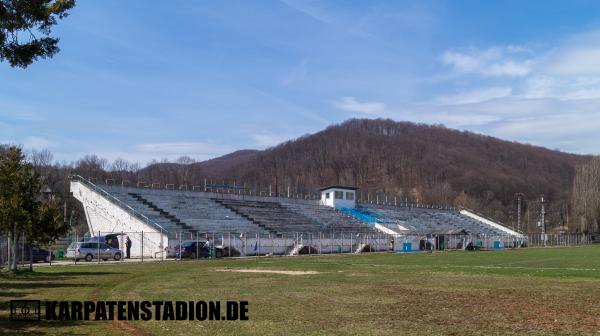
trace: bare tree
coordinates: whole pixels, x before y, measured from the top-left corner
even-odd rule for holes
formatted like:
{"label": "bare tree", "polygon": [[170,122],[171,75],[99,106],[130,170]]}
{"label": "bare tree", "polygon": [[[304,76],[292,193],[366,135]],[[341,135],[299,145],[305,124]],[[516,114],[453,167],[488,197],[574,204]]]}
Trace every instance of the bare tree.
{"label": "bare tree", "polygon": [[29,156],[29,160],[34,167],[46,167],[51,165],[53,160],[53,155],[48,149],[44,149],[40,151],[33,149],[35,150],[32,150]]}
{"label": "bare tree", "polygon": [[195,162],[195,160],[188,156],[180,156],[176,161],[176,163],[181,164],[191,164]]}
{"label": "bare tree", "polygon": [[111,170],[114,172],[125,172],[130,170],[130,163],[126,160],[122,158],[118,157],[120,158],[115,159],[112,165]]}
{"label": "bare tree", "polygon": [[571,199],[574,218],[572,222],[572,229],[583,232],[600,232],[600,157],[596,157],[588,164],[584,164],[577,167],[573,185],[573,189]]}
{"label": "bare tree", "polygon": [[179,178],[178,184],[191,184],[192,182],[190,178],[191,172],[192,169],[191,164],[195,163],[195,160],[188,156],[181,156],[175,161],[178,165],[177,170],[177,174]]}
{"label": "bare tree", "polygon": [[86,177],[90,177],[103,178],[105,175],[108,162],[105,158],[100,158],[94,154],[92,155],[87,155],[85,156],[77,162],[75,169],[76,172]]}

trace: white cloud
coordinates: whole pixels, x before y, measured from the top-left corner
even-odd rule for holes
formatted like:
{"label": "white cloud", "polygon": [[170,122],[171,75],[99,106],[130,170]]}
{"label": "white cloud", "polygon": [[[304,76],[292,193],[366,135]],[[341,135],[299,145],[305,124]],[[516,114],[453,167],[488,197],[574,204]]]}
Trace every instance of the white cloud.
{"label": "white cloud", "polygon": [[465,104],[476,103],[493,99],[508,97],[512,94],[512,88],[508,87],[493,87],[478,90],[466,91],[460,93],[440,96],[434,99],[434,102],[444,105],[448,105]]}
{"label": "white cloud", "polygon": [[286,0],[282,0],[281,2],[286,5],[290,8],[304,14],[309,17],[315,20],[328,25],[336,26],[335,20],[323,10],[315,4],[304,1]]}
{"label": "white cloud", "polygon": [[426,123],[441,123],[451,128],[468,130],[509,140],[532,144],[550,148],[559,148],[566,151],[584,154],[600,154],[600,150],[597,145],[600,141],[600,117],[598,113],[599,99],[573,100],[565,100],[546,98],[539,99],[507,97],[474,103],[441,106],[432,104],[423,104],[406,106],[400,110],[392,113],[395,119],[400,119]]}
{"label": "white cloud", "polygon": [[356,98],[352,97],[344,97],[337,101],[333,103],[338,108],[346,111],[363,113],[367,114],[376,115],[383,113],[386,109],[386,105],[381,102],[371,101],[359,102]]}
{"label": "white cloud", "polygon": [[566,39],[553,49],[541,54],[536,61],[537,65],[533,72],[523,82],[520,96],[530,98],[553,98],[563,100],[600,99],[600,30],[574,35]]}
{"label": "white cloud", "polygon": [[291,139],[290,137],[280,135],[268,134],[253,134],[255,135],[251,135],[251,137],[255,145],[261,148],[265,148],[275,146],[281,143]]}
{"label": "white cloud", "polygon": [[[450,127],[466,129],[507,139],[575,152],[600,154],[597,144],[600,140],[600,113],[598,109],[600,105],[600,30],[571,36],[559,42],[551,49],[530,50],[512,46],[497,46],[486,49],[468,48],[461,51],[449,50],[442,55],[441,61],[452,68],[453,74],[445,79],[448,87],[460,86],[458,93],[440,95],[431,99],[431,103],[419,105],[418,113],[410,115],[416,122],[441,122]],[[482,89],[482,83],[492,87]]]}
{"label": "white cloud", "polygon": [[299,63],[290,69],[290,70],[280,81],[282,85],[287,86],[295,83],[305,78],[307,74],[307,68],[308,62],[306,59],[302,59]]}
{"label": "white cloud", "polygon": [[506,47],[494,47],[482,50],[473,48],[463,51],[446,51],[442,56],[442,62],[447,65],[451,66],[455,72],[465,74],[477,74],[487,76],[497,76],[520,77],[528,75],[531,72],[533,64],[532,60],[528,59],[529,55],[529,49],[519,47],[510,46]]}
{"label": "white cloud", "polygon": [[490,64],[487,73],[491,75],[500,76],[513,76],[518,77],[525,76],[530,73],[531,69],[531,61],[524,61],[519,63],[515,61],[511,60],[501,62],[492,64]]}
{"label": "white cloud", "polygon": [[50,141],[44,138],[32,136],[28,136],[30,137],[26,137],[23,141],[23,147],[29,149],[34,149],[38,150],[45,149],[52,147],[53,143]]}
{"label": "white cloud", "polygon": [[40,105],[35,103],[27,102],[26,103],[12,100],[8,97],[0,96],[0,118],[4,118],[11,119],[19,121],[31,122],[44,121],[45,119],[38,113],[44,109]]}
{"label": "white cloud", "polygon": [[576,34],[565,40],[561,45],[544,57],[543,71],[551,75],[564,76],[575,76],[579,77],[600,76],[600,30]]}
{"label": "white cloud", "polygon": [[555,57],[549,65],[548,63],[548,69],[553,74],[564,76],[581,76],[600,75],[600,47],[589,47],[582,46],[566,51]]}
{"label": "white cloud", "polygon": [[146,143],[133,145],[136,150],[145,154],[148,154],[157,159],[164,158],[172,159],[181,156],[190,156],[201,160],[211,158],[229,153],[231,151],[235,149],[228,145],[207,143],[205,142],[167,142],[165,143]]}
{"label": "white cloud", "polygon": [[577,77],[559,76],[537,75],[529,78],[524,82],[522,97],[531,98],[553,98],[563,100],[593,99],[600,98],[600,76]]}

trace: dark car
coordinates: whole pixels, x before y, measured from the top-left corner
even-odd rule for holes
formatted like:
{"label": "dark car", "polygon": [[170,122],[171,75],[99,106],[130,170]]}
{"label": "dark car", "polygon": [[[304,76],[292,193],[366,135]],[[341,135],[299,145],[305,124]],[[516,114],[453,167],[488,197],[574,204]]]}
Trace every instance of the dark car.
{"label": "dark car", "polygon": [[[181,243],[181,248],[178,246],[175,247],[175,258],[190,258],[194,259],[199,258],[208,258],[210,255],[210,251],[205,242],[201,241],[198,242],[194,241],[189,241]],[[223,252],[222,248],[215,248],[215,255],[218,259],[223,256]]]}
{"label": "dark car", "polygon": [[41,248],[35,247],[31,247],[31,250],[28,245],[25,245],[24,256],[24,260],[26,261],[39,262],[50,262],[51,258],[54,261],[55,257],[54,253],[50,254],[50,251]]}

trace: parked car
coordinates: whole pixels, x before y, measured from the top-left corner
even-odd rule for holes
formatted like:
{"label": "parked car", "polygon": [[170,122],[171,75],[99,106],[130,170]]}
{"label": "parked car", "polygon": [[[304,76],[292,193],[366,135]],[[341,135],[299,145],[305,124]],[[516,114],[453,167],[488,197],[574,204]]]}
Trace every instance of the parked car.
{"label": "parked car", "polygon": [[[210,251],[206,244],[206,242],[202,241],[197,242],[195,241],[186,241],[181,244],[181,249],[178,244],[174,249],[176,258],[180,258],[180,253],[182,258],[189,258],[193,259],[200,258],[208,258],[210,255]],[[219,247],[215,247],[215,257],[220,258],[223,256],[223,249]]]}
{"label": "parked car", "polygon": [[[51,258],[54,261],[55,257],[54,253],[50,254],[50,251],[38,247],[32,246],[31,247],[27,242],[23,247],[19,246],[17,252],[20,256],[22,249],[24,253],[23,258],[24,261],[41,262],[50,262]],[[20,262],[21,258],[19,255],[18,259]]]}
{"label": "parked car", "polygon": [[[50,262],[50,261],[55,259],[55,254],[45,249],[40,248],[36,247],[32,247],[31,250],[31,256],[32,256],[31,260],[34,262]],[[26,252],[26,260],[29,260],[29,257],[27,249]]]}
{"label": "parked car", "polygon": [[88,262],[99,258],[104,260],[113,259],[117,261],[121,259],[123,255],[123,253],[120,249],[112,247],[105,243],[100,242],[92,242],[88,241],[86,242],[75,242],[71,243],[67,249],[66,257],[77,261],[80,259],[84,259]]}
{"label": "parked car", "polygon": [[[165,248],[167,258],[179,258],[179,250],[180,244],[176,244],[174,245],[170,245]],[[196,242],[196,240],[185,240],[181,242],[184,247]],[[205,243],[205,240],[200,242]]]}
{"label": "parked car", "polygon": [[[119,248],[119,236],[125,236],[125,234],[123,233],[110,233],[100,236],[93,236],[83,240],[85,241],[83,242],[93,242],[98,241],[102,243],[105,243],[114,248]],[[120,238],[123,239],[125,238]]]}

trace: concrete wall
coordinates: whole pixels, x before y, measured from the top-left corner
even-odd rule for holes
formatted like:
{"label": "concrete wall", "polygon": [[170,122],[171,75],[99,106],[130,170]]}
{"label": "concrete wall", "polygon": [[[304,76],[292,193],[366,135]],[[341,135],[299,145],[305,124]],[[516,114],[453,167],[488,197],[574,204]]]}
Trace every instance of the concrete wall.
{"label": "concrete wall", "polygon": [[230,242],[226,238],[223,242],[223,246],[230,246],[241,252],[241,256],[263,255],[271,253],[277,255],[288,254],[296,243],[311,247],[319,253],[325,254],[332,253],[348,253],[352,252],[361,244],[367,244],[371,247],[371,251],[388,251],[390,248],[389,238],[382,234],[378,236],[366,237],[356,237],[352,235],[347,235],[346,237],[332,238],[319,238],[317,234],[314,238],[307,237],[302,239],[288,238],[265,238],[247,237],[241,238],[237,237]]}
{"label": "concrete wall", "polygon": [[[167,235],[153,225],[144,221],[134,214],[132,210],[126,209],[117,205],[115,201],[95,190],[93,185],[85,184],[79,181],[71,181],[70,189],[74,197],[82,203],[85,213],[89,228],[89,231],[92,236],[104,235],[110,233],[125,233],[132,240],[131,257],[140,257],[143,251],[144,257],[160,257],[168,243]],[[125,251],[124,238],[120,238],[120,247]]]}

